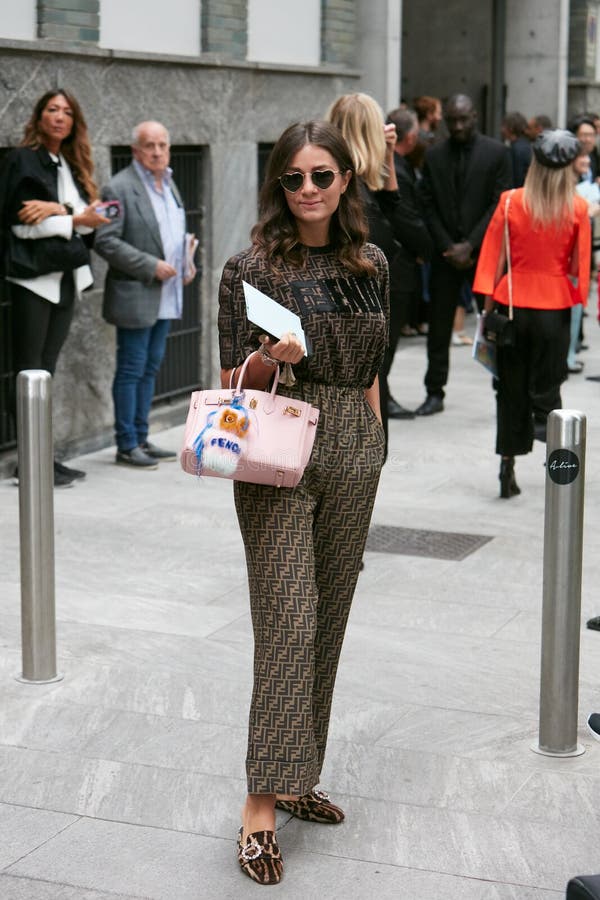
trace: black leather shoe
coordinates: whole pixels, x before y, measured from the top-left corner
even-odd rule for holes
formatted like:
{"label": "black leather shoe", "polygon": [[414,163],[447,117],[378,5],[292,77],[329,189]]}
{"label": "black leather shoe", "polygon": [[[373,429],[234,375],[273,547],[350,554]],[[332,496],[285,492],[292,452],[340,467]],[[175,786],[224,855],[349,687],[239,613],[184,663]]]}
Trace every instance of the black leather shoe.
{"label": "black leather shoe", "polygon": [[115,462],[120,465],[124,465],[135,468],[154,469],[158,469],[158,464],[157,460],[149,456],[139,447],[135,447],[130,450],[126,451],[117,450]]}
{"label": "black leather shoe", "polygon": [[177,453],[173,451],[161,449],[148,441],[141,443],[140,447],[145,454],[155,460],[168,461],[173,461],[177,459]]}
{"label": "black leather shoe", "polygon": [[443,398],[438,395],[428,395],[426,399],[415,411],[415,416],[426,416],[441,412],[444,410]]}
{"label": "black leather shoe", "polygon": [[54,472],[69,477],[73,480],[86,479],[86,474],[84,471],[68,467],[56,460],[54,460]]}
{"label": "black leather shoe", "polygon": [[397,419],[415,419],[415,413],[399,404],[391,396],[388,401],[387,408],[388,418]]}

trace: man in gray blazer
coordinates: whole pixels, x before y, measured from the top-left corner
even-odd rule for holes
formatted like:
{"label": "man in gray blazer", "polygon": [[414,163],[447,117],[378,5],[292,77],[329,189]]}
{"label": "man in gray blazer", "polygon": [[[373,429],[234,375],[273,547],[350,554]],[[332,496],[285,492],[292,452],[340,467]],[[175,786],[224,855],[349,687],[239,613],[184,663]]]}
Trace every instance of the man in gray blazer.
{"label": "man in gray blazer", "polygon": [[138,468],[156,468],[159,460],[176,460],[176,454],[159,448],[148,441],[148,419],[153,396],[156,376],[164,356],[171,319],[181,318],[183,286],[193,279],[196,269],[187,267],[185,213],[179,192],[172,178],[169,135],[161,123],[146,120],[133,130],[132,163],[114,176],[102,192],[103,200],[119,200],[120,215],[97,231],[94,250],[109,263],[104,292],[103,317],[117,328],[116,370],[113,385],[117,463]]}

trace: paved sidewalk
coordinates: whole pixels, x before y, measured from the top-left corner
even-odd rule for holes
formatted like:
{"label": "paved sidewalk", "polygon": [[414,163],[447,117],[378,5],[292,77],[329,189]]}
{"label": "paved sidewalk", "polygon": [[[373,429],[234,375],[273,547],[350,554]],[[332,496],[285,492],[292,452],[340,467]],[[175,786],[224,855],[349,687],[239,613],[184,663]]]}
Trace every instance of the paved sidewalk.
{"label": "paved sidewalk", "polygon": [[[522,495],[509,501],[498,500],[497,458],[493,455],[494,401],[488,377],[470,358],[467,348],[454,348],[445,413],[425,419],[391,423],[391,448],[374,515],[374,524],[490,536],[491,540],[461,561],[367,552],[341,662],[323,785],[348,812],[345,824],[330,828],[279,818],[279,835],[286,866],[284,882],[267,893],[283,898],[384,898],[406,900],[559,900],[571,875],[600,871],[598,817],[600,747],[584,731],[587,712],[600,706],[600,634],[581,629],[580,739],[588,751],[577,759],[549,760],[528,749],[537,736],[545,454],[540,445],[516,467]],[[234,516],[230,483],[212,479],[195,481],[171,462],[150,473],[115,467],[111,448],[74,461],[89,473],[85,483],[55,494],[57,615],[61,683],[43,686],[21,685],[13,677],[20,667],[18,544],[18,490],[0,481],[0,897],[4,900],[221,900],[259,896],[261,890],[238,872],[234,843],[244,792],[244,761],[252,650],[242,547]],[[564,403],[588,413],[588,443],[583,618],[600,613],[598,534],[600,530],[600,385],[577,375],[564,386]],[[392,384],[397,401],[415,407],[423,400],[424,339],[404,340],[393,370]],[[586,321],[585,374],[600,374],[600,334],[592,314]],[[159,444],[178,450],[182,427],[154,436]]]}

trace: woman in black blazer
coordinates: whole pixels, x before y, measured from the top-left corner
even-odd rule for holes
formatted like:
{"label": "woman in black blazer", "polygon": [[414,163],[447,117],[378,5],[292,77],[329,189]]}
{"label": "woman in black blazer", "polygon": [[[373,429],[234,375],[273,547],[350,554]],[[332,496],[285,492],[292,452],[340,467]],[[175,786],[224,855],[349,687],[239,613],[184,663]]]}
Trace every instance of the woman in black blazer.
{"label": "woman in black blazer", "polygon": [[[75,297],[93,284],[88,255],[78,234],[89,244],[95,227],[110,221],[94,209],[98,203],[87,127],[79,104],[71,94],[60,90],[46,92],[37,102],[25,129],[21,145],[9,153],[3,164],[1,180],[3,201],[2,224],[6,281],[10,284],[13,327],[13,368],[15,376],[23,369],[44,369],[54,374],[59,354],[69,330],[73,314]],[[66,467],[54,461],[54,486],[70,486],[75,479],[84,477],[84,473]],[[29,254],[28,241],[45,241],[34,248],[36,253],[31,272],[25,276],[15,265],[16,255]],[[55,260],[56,270],[48,271]]]}
{"label": "woman in black blazer", "polygon": [[[426,228],[416,212],[412,216],[409,207],[400,194],[394,163],[394,149],[397,141],[396,128],[393,123],[385,124],[382,110],[378,103],[367,94],[356,93],[341,96],[334,102],[327,115],[328,120],[338,127],[349,145],[360,184],[369,230],[368,240],[381,249],[386,257],[390,271],[390,301],[392,326],[394,321],[394,308],[402,303],[401,258],[408,251],[414,258],[418,255],[428,258],[432,246]],[[386,441],[386,457],[388,441],[388,409],[390,397],[387,378],[392,359],[387,357],[379,374],[381,412]],[[392,355],[399,335],[392,328],[390,351]],[[413,414],[396,404],[403,414],[401,418],[414,418]]]}

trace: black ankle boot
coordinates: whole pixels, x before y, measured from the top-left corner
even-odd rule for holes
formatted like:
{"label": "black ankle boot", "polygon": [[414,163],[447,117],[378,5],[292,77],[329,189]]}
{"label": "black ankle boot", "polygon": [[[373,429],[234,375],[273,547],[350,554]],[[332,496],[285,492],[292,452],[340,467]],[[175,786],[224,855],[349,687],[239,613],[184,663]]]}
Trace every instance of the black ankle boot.
{"label": "black ankle boot", "polygon": [[499,475],[500,483],[500,497],[507,499],[521,493],[520,489],[516,482],[514,471],[514,456],[507,458],[502,458]]}

